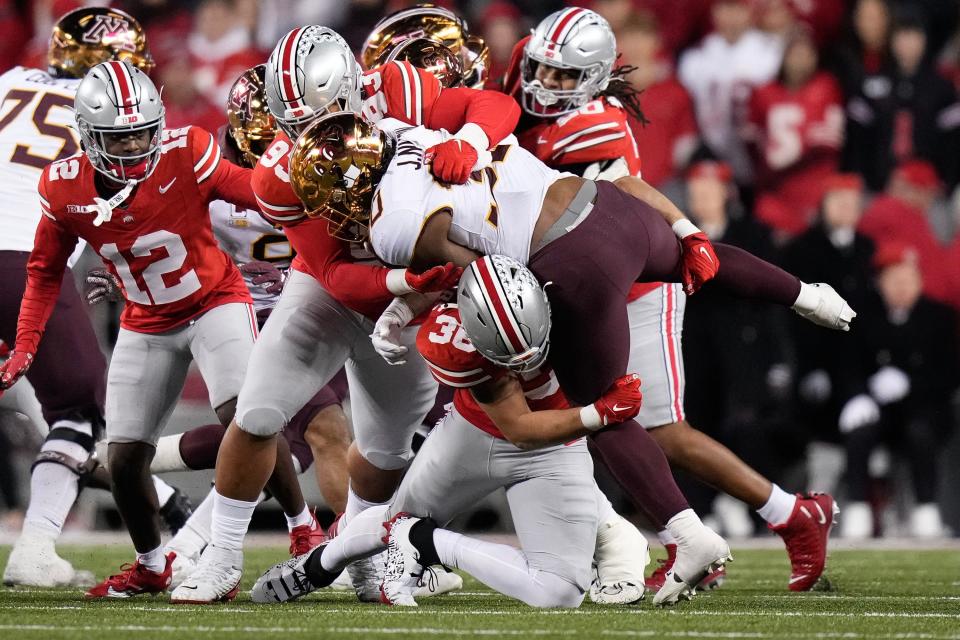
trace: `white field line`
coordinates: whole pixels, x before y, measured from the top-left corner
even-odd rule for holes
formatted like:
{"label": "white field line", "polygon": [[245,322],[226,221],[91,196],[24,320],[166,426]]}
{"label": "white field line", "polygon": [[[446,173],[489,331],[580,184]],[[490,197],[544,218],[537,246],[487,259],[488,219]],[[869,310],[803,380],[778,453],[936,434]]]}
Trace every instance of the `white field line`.
{"label": "white field line", "polygon": [[[117,632],[140,633],[146,632],[180,634],[189,633],[278,634],[308,634],[320,637],[331,634],[369,636],[380,635],[429,635],[471,637],[476,636],[573,636],[583,634],[580,630],[506,629],[456,629],[429,627],[399,628],[363,627],[268,627],[236,626],[222,627],[202,625],[190,626],[102,625],[67,626],[63,625],[21,624],[17,625],[0,625],[0,630],[21,631],[100,632]],[[831,632],[792,634],[730,631],[726,632],[693,631],[623,630],[600,630],[601,635],[615,637],[667,637],[690,638],[757,639],[806,638],[853,640],[865,639],[874,640],[960,640],[960,635],[943,635],[911,632],[887,634],[864,634],[852,632]]]}
{"label": "white field line", "polygon": [[[395,616],[402,615],[505,616],[521,615],[540,616],[556,615],[567,616],[606,616],[614,613],[632,615],[707,616],[726,617],[814,617],[837,618],[893,618],[916,619],[960,619],[960,614],[932,612],[921,613],[875,612],[846,613],[842,612],[772,611],[753,612],[743,611],[715,611],[693,610],[682,607],[675,609],[589,609],[564,610],[560,609],[530,609],[525,611],[481,610],[454,608],[446,610],[433,610],[407,609],[382,607],[375,610],[377,615]],[[95,606],[71,605],[21,605],[9,603],[0,605],[0,611],[91,611],[106,610]],[[368,612],[373,613],[374,609],[360,605],[354,608],[329,608],[318,602],[305,601],[298,606],[284,607],[293,613],[309,608],[320,614],[354,614]],[[203,612],[234,613],[265,613],[271,605],[233,606],[232,605],[203,607]],[[130,607],[117,607],[115,611],[183,612],[200,609],[188,606]]]}

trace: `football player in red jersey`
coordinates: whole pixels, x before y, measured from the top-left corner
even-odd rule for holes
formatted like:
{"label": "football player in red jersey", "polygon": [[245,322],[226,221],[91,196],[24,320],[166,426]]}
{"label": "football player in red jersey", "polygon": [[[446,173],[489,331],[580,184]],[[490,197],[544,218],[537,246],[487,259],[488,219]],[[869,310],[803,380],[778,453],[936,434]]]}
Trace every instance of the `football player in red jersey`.
{"label": "football player in red jersey", "polygon": [[[107,381],[106,425],[114,497],[137,551],[137,562],[88,591],[88,597],[122,597],[164,591],[169,584],[172,555],[164,556],[160,543],[156,497],[148,472],[155,442],[177,400],[191,359],[196,359],[210,391],[211,404],[224,424],[232,418],[244,368],[257,332],[250,296],[237,269],[214,241],[207,207],[210,200],[222,198],[247,206],[256,204],[249,186],[249,172],[224,162],[212,134],[195,128],[163,130],[163,106],[157,89],[144,73],[127,63],[111,61],[96,65],[78,86],[74,112],[85,152],[50,164],[43,172],[39,186],[42,214],[35,245],[28,264],[28,278],[18,324],[16,351],[29,356],[35,352],[59,291],[64,265],[81,237],[102,257],[109,271],[121,280],[126,303]],[[5,372],[15,378],[24,373],[25,367]]]}
{"label": "football player in red jersey", "polygon": [[[416,344],[437,380],[456,388],[453,409],[433,431],[418,453],[390,505],[371,508],[349,523],[333,541],[314,552],[272,567],[256,582],[251,595],[255,602],[280,602],[295,599],[329,583],[347,561],[388,547],[388,566],[381,599],[393,605],[416,606],[413,590],[425,568],[437,562],[464,570],[494,589],[536,607],[578,607],[590,582],[590,568],[598,522],[611,507],[593,480],[591,459],[583,436],[636,415],[642,399],[637,375],[622,376],[595,402],[583,407],[570,407],[546,359],[550,346],[550,306],[544,291],[530,270],[514,259],[497,255],[476,260],[460,279],[457,305],[438,305],[420,327]],[[470,538],[439,528],[481,498],[501,487],[505,487],[522,549]],[[530,347],[519,355],[506,346],[516,338],[507,327],[514,323]]]}
{"label": "football player in red jersey", "polygon": [[[640,158],[627,121],[628,114],[638,121],[644,121],[634,94],[622,78],[625,68],[615,69],[616,37],[602,17],[586,9],[570,8],[554,13],[543,20],[529,37],[517,45],[506,85],[514,90],[526,112],[517,137],[522,145],[550,166],[588,177],[618,180],[618,185],[631,186],[624,176],[640,177]],[[819,508],[831,513],[835,505],[829,496],[794,497],[764,478],[717,441],[692,428],[685,420],[683,406],[684,378],[681,339],[685,301],[680,285],[672,283],[640,283],[632,285],[626,304],[630,330],[630,354],[626,370],[638,372],[644,383],[645,401],[637,419],[652,435],[671,464],[742,500],[755,509],[785,541],[793,570],[789,585],[792,590],[810,589],[823,572],[827,537],[831,523],[804,517],[801,506],[814,513]],[[661,522],[660,536],[669,557],[647,581],[647,588],[658,590],[677,559],[677,541]],[[640,492],[629,491],[642,509],[649,496],[641,487]],[[723,574],[711,575],[701,586],[716,586]]]}
{"label": "football player in red jersey", "polygon": [[[116,9],[84,7],[63,15],[53,28],[47,56],[47,70],[16,67],[0,75],[0,100],[6,107],[0,126],[0,226],[0,338],[10,345],[15,345],[18,314],[26,283],[26,267],[42,214],[36,186],[47,163],[73,155],[80,148],[70,109],[81,77],[97,63],[112,59],[125,59],[147,72],[153,65],[142,28],[134,18]],[[91,459],[95,441],[102,436],[106,364],[70,272],[66,272],[43,342],[35,353],[17,353],[3,366],[0,393],[12,383],[16,371],[30,364],[28,375],[50,429],[31,469],[30,500],[23,529],[5,565],[3,580],[4,584],[43,587],[93,584],[93,574],[75,570],[70,563],[56,554],[55,543],[71,508],[96,464]]]}
{"label": "football player in red jersey", "polygon": [[[254,172],[253,187],[265,218],[283,226],[297,254],[280,300],[264,328],[240,396],[237,417],[224,438],[218,460],[212,548],[228,547],[240,563],[242,538],[275,456],[273,440],[300,407],[346,363],[356,440],[347,460],[351,478],[344,524],[367,507],[389,500],[411,456],[411,435],[433,404],[437,385],[422,361],[411,361],[400,367],[390,367],[378,357],[369,340],[374,321],[395,295],[446,290],[460,274],[451,264],[419,274],[405,269],[387,269],[360,246],[329,234],[327,220],[307,216],[302,203],[292,190],[287,165],[293,141],[306,126],[329,110],[358,109],[370,121],[389,117],[409,125],[426,124],[456,132],[454,138],[434,149],[437,177],[450,182],[466,180],[467,174],[515,125],[520,111],[515,102],[502,94],[464,89],[442,90],[434,77],[402,62],[361,74],[348,46],[338,34],[324,27],[308,26],[293,30],[281,39],[268,61],[265,81],[268,105],[282,131],[263,155]],[[193,591],[175,590],[172,600],[213,601],[225,587],[222,570],[187,579]],[[380,581],[370,562],[351,564],[351,576],[360,599],[378,600]],[[404,339],[412,345],[416,331],[411,327]]]}

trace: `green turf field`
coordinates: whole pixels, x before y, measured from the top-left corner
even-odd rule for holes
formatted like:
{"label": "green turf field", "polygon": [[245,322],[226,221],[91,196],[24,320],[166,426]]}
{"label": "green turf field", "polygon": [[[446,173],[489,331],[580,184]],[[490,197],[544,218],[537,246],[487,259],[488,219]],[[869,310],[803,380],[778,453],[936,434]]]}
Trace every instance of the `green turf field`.
{"label": "green turf field", "polygon": [[[785,555],[779,550],[737,550],[723,589],[700,596],[671,610],[655,610],[648,601],[630,608],[599,607],[587,602],[578,611],[534,610],[494,593],[468,578],[463,594],[422,601],[420,610],[358,604],[352,595],[323,591],[293,605],[253,605],[244,593],[233,604],[202,607],[173,606],[159,598],[142,597],[125,601],[85,602],[80,591],[0,589],[0,639],[9,640],[72,638],[106,640],[115,638],[162,639],[203,637],[212,640],[250,638],[455,638],[474,637],[553,638],[736,638],[941,639],[960,639],[960,551],[833,551],[828,571],[834,590],[794,595],[785,590],[788,571]],[[118,547],[64,547],[62,553],[79,567],[93,569],[100,576],[131,557],[130,548]],[[245,586],[249,587],[261,569],[283,556],[283,550],[256,549],[248,552]],[[4,564],[10,548],[0,548],[0,565]]]}

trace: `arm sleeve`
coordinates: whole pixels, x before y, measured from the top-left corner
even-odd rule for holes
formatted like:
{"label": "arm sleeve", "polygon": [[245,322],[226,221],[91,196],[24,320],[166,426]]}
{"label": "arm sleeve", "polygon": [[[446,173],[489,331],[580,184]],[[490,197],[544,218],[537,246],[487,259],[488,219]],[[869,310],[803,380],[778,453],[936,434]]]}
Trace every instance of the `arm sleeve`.
{"label": "arm sleeve", "polygon": [[505,94],[494,91],[463,88],[448,88],[442,90],[434,102],[425,110],[426,114],[425,125],[432,129],[445,129],[451,132],[456,132],[468,123],[475,124],[481,128],[489,141],[489,148],[493,148],[514,131],[520,118],[520,107],[513,98]]}
{"label": "arm sleeve", "polygon": [[330,236],[327,230],[328,222],[320,218],[312,218],[300,224],[286,228],[287,235],[300,257],[307,265],[311,274],[319,281],[321,285],[339,301],[352,309],[362,312],[359,307],[373,303],[388,303],[395,297],[386,286],[386,277],[390,269],[370,264],[359,264],[354,262],[347,243]]}
{"label": "arm sleeve", "polygon": [[[77,237],[64,230],[44,208],[44,214],[40,219],[36,233],[34,246],[27,263],[27,278],[18,320],[15,351],[35,353],[47,322],[56,304],[68,259],[77,243]],[[43,186],[41,182],[41,197],[43,197]]]}
{"label": "arm sleeve", "polygon": [[251,185],[252,170],[237,166],[224,159],[216,139],[212,134],[198,127],[191,127],[189,133],[194,165],[194,172],[198,186],[205,196],[208,203],[218,199],[230,202],[242,208],[256,210],[258,206]]}

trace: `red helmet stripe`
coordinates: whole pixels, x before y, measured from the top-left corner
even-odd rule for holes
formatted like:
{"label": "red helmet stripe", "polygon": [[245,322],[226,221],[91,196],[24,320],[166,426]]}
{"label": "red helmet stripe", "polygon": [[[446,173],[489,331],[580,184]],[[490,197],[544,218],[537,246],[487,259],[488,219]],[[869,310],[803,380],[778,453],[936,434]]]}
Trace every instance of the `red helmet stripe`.
{"label": "red helmet stripe", "polygon": [[135,113],[137,105],[134,91],[133,82],[124,64],[118,61],[108,61],[107,66],[118,102],[119,111],[120,115],[130,115]]}
{"label": "red helmet stripe", "polygon": [[509,341],[508,345],[516,355],[527,350],[528,346],[514,318],[498,277],[493,273],[492,262],[488,256],[475,261],[472,265],[480,280],[485,299],[488,304],[501,333]]}
{"label": "red helmet stripe", "polygon": [[297,108],[302,106],[298,97],[296,77],[296,62],[299,39],[306,27],[300,27],[287,34],[281,46],[279,58],[277,62],[279,72],[278,77],[283,100],[292,108]]}
{"label": "red helmet stripe", "polygon": [[565,30],[568,26],[572,26],[572,21],[586,10],[579,8],[572,8],[566,10],[565,14],[560,17],[548,36],[549,40],[558,44],[562,44],[562,40],[566,35]]}

